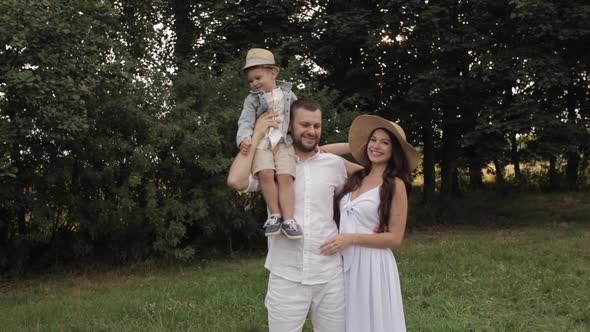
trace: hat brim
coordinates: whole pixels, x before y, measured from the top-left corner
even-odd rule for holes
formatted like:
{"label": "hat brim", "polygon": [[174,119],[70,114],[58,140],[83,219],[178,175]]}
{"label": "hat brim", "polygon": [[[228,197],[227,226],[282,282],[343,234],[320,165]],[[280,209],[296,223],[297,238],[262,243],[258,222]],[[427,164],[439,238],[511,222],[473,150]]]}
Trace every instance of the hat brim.
{"label": "hat brim", "polygon": [[411,145],[407,141],[400,129],[394,123],[380,117],[372,115],[361,115],[354,119],[349,130],[349,135],[348,140],[351,153],[356,160],[363,166],[368,166],[370,162],[367,155],[366,146],[370,135],[375,129],[382,128],[389,131],[397,138],[406,157],[409,169],[410,172],[417,168],[421,158],[420,153]]}
{"label": "hat brim", "polygon": [[273,62],[269,60],[263,59],[250,59],[252,60],[248,60],[246,64],[241,70],[243,73],[246,69],[258,66],[273,66],[278,68],[278,66]]}

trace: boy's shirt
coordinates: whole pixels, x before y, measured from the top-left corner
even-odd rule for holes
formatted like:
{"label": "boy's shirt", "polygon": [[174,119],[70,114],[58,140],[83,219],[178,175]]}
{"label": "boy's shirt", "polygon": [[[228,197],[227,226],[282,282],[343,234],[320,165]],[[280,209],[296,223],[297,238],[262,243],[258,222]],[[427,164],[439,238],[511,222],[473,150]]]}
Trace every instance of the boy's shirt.
{"label": "boy's shirt", "polygon": [[[280,87],[273,90],[264,94],[266,100],[270,110],[277,116],[281,119],[284,119],[284,95]],[[261,141],[258,148],[265,149],[268,145],[269,140],[271,149],[275,147],[283,136],[282,133],[285,125],[284,121],[280,121],[277,128],[269,127],[266,137],[268,138]]]}
{"label": "boy's shirt", "polygon": [[[242,141],[246,139],[251,138],[256,119],[263,113],[268,110],[268,102],[264,96],[264,92],[251,91],[244,101],[243,108],[238,123],[238,131],[236,137],[237,146],[239,147]],[[288,145],[292,144],[292,139],[288,132],[290,116],[290,107],[293,102],[297,100],[296,96],[291,90],[292,84],[288,82],[276,81],[284,96],[283,100],[284,100],[283,106],[284,112],[281,131],[281,137],[284,138],[286,144]],[[264,140],[268,143],[268,140]]]}

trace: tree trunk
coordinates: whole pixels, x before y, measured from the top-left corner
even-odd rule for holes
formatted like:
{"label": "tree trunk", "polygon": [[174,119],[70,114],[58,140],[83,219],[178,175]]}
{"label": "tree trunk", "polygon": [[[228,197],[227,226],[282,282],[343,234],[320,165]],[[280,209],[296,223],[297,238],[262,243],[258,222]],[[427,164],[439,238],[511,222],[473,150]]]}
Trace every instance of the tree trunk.
{"label": "tree trunk", "polygon": [[423,186],[423,203],[428,203],[433,201],[435,192],[435,171],[434,148],[434,132],[432,126],[432,107],[427,107],[424,111],[424,120],[422,124],[423,132],[424,149],[423,164],[424,185]]}
{"label": "tree trunk", "polygon": [[456,111],[449,111],[450,114],[445,119],[446,123],[443,135],[441,172],[441,178],[440,197],[437,208],[436,215],[437,223],[446,224],[449,217],[449,206],[450,206],[453,194],[454,182],[454,174],[456,170],[458,142],[457,137],[457,130],[456,126],[451,119],[455,117]]}
{"label": "tree trunk", "polygon": [[506,189],[506,183],[504,175],[504,166],[500,160],[496,159],[494,159],[495,172],[496,182],[496,189],[499,194],[501,194],[505,193]]}
{"label": "tree trunk", "polygon": [[586,136],[583,143],[581,148],[583,156],[581,159],[579,169],[581,174],[584,176],[585,173],[588,166],[589,161],[590,147],[588,140],[588,136]]}
{"label": "tree trunk", "polygon": [[173,0],[172,4],[174,19],[174,31],[176,36],[174,52],[177,65],[180,68],[188,68],[189,62],[193,54],[193,46],[196,32],[196,28],[191,20],[191,1],[177,0]]}
{"label": "tree trunk", "polygon": [[469,165],[469,189],[472,190],[479,190],[483,188],[482,168],[480,163],[479,160],[470,160]]}
{"label": "tree trunk", "polygon": [[138,20],[139,14],[140,16],[142,11],[138,10],[141,5],[141,0],[122,0],[121,2],[123,9],[123,11],[127,33],[126,35],[130,53],[134,59],[140,59],[143,55],[144,49],[141,44],[143,35],[140,20]]}
{"label": "tree trunk", "polygon": [[[442,157],[441,174],[440,205],[438,209],[438,219],[445,223],[446,211],[452,198],[454,189],[454,178],[457,166],[457,160],[459,151],[459,134],[463,124],[463,119],[457,116],[460,115],[460,109],[464,109],[460,101],[457,97],[465,94],[465,86],[462,84],[451,84],[441,91],[443,98],[441,103],[445,114],[443,121]],[[449,80],[458,79],[464,81],[461,74],[468,71],[469,59],[466,49],[457,44],[449,47],[449,51],[442,53],[448,59],[453,59],[448,64],[447,70],[449,70],[450,75]],[[449,7],[450,25],[450,29],[451,33],[455,33],[455,29],[460,26],[459,17],[459,1],[457,0]]]}
{"label": "tree trunk", "polygon": [[[584,131],[584,127],[579,126],[576,111],[577,102],[576,89],[574,78],[573,77],[568,87],[567,96],[566,96],[568,112],[568,123],[575,128],[574,137],[575,141],[579,142]],[[568,189],[572,190],[576,189],[578,180],[578,173],[580,161],[580,156],[579,151],[573,149],[566,152],[567,163],[565,171],[566,184]]]}
{"label": "tree trunk", "polygon": [[557,168],[557,159],[555,156],[551,156],[549,160],[549,170],[548,174],[549,178],[549,188],[547,188],[551,191],[556,191],[559,187],[559,182]]}
{"label": "tree trunk", "polygon": [[8,244],[9,238],[9,230],[8,225],[9,221],[9,212],[5,208],[0,208],[0,215],[5,216],[2,218],[0,218],[0,271],[2,270],[3,266],[1,263],[3,260],[7,260],[8,258],[7,256],[9,252]]}
{"label": "tree trunk", "polygon": [[578,173],[581,157],[578,152],[568,152],[567,155],[567,162],[565,178],[566,176],[566,182],[568,189],[572,190],[576,189],[578,180]]}
{"label": "tree trunk", "polygon": [[[456,168],[457,144],[457,130],[454,124],[447,124],[447,125],[443,133],[443,155],[441,167],[441,182],[440,197],[443,204],[451,200],[453,189],[453,176]],[[453,118],[455,111],[452,116],[447,117],[447,120]]]}
{"label": "tree trunk", "polygon": [[518,150],[518,145],[516,135],[516,133],[510,133],[511,151],[511,160],[514,167],[515,179],[517,183],[522,183],[524,179],[523,178],[522,173],[520,167],[520,154]]}
{"label": "tree trunk", "polygon": [[459,178],[459,172],[458,168],[455,168],[453,174],[453,184],[452,191],[453,197],[461,197],[462,195]]}

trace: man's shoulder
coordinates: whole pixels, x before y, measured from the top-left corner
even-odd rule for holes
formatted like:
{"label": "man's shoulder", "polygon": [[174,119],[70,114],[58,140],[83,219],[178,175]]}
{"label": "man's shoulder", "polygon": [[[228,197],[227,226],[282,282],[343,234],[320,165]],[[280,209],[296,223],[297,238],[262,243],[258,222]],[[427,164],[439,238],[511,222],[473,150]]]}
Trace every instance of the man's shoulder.
{"label": "man's shoulder", "polygon": [[324,164],[325,164],[337,166],[344,166],[344,159],[341,157],[337,155],[331,153],[323,152],[319,152],[319,154],[316,158]]}
{"label": "man's shoulder", "polygon": [[335,184],[339,186],[346,180],[347,176],[346,166],[342,157],[329,153],[321,152],[314,159],[312,172],[326,183],[330,183]]}

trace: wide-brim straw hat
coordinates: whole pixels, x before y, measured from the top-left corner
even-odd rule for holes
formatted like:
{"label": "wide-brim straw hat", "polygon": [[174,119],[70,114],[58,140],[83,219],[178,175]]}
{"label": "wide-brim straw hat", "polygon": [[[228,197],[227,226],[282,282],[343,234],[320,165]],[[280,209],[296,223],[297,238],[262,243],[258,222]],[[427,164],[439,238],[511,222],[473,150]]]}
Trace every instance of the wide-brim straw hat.
{"label": "wide-brim straw hat", "polygon": [[413,171],[419,164],[421,157],[420,153],[411,145],[407,142],[404,130],[396,123],[387,120],[381,117],[372,115],[361,115],[354,119],[349,130],[348,140],[350,150],[354,158],[363,166],[368,166],[370,162],[367,155],[367,144],[369,137],[375,129],[382,128],[389,131],[397,138],[406,157],[408,163],[409,171]]}
{"label": "wide-brim straw hat", "polygon": [[274,55],[269,51],[265,49],[259,48],[253,48],[248,51],[246,57],[246,62],[244,66],[241,70],[243,73],[246,69],[257,66],[266,65],[276,66]]}

